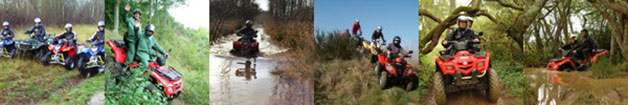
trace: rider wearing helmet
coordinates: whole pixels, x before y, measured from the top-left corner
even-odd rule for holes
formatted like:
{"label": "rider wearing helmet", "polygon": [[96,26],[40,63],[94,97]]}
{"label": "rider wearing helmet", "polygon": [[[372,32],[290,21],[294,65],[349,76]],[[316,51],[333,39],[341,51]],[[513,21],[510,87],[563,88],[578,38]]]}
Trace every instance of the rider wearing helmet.
{"label": "rider wearing helmet", "polygon": [[585,59],[594,54],[595,50],[597,47],[595,40],[590,36],[587,29],[583,29],[581,32],[581,33],[583,36],[582,42],[581,42],[579,47],[574,51],[572,52],[575,53],[577,58],[580,59]]}
{"label": "rider wearing helmet", "polygon": [[352,35],[357,36],[361,35],[362,33],[362,32],[359,20],[357,18],[353,24],[352,23],[351,33]]}
{"label": "rider wearing helmet", "polygon": [[25,34],[31,34],[31,33],[35,34],[30,37],[36,39],[41,42],[45,41],[44,37],[46,33],[45,28],[42,24],[41,26],[41,19],[39,18],[35,18],[34,21],[36,23],[31,29],[26,31]]}
{"label": "rider wearing helmet", "polygon": [[378,26],[373,33],[371,39],[371,46],[374,46],[375,44],[376,41],[377,43],[377,39],[381,38],[383,43],[384,43],[386,42],[384,38],[382,30],[382,26]]}
{"label": "rider wearing helmet", "polygon": [[[474,33],[472,29],[471,31],[468,27],[469,26],[468,23],[471,19],[470,17],[464,16],[460,16],[458,19],[458,28],[454,29],[454,31],[448,34],[445,39],[442,43],[445,48],[447,48],[449,45],[448,41],[458,41],[471,40],[474,42],[480,42],[479,37],[479,36]],[[468,49],[473,52],[472,50],[474,49],[473,46],[470,45]],[[452,54],[450,50],[451,49],[447,49],[448,54]]]}
{"label": "rider wearing helmet", "polygon": [[77,40],[76,34],[73,30],[72,32],[72,25],[69,23],[68,22],[65,26],[65,31],[59,35],[54,38],[57,40],[61,40],[65,39],[66,40],[66,44],[68,44],[68,46],[73,46],[75,45]]}
{"label": "rider wearing helmet", "polygon": [[253,23],[254,22],[250,20],[246,20],[245,23],[245,27],[242,28],[237,31],[236,35],[239,36],[244,36],[237,40],[240,41],[243,39],[249,39],[249,40],[254,42],[253,38],[256,38],[257,37],[257,33],[258,31],[252,28]]}
{"label": "rider wearing helmet", "polygon": [[2,40],[12,40],[14,36],[14,32],[13,32],[11,28],[10,30],[9,23],[10,22],[5,21],[3,23],[3,27],[4,27],[0,33],[1,39]]}
{"label": "rider wearing helmet", "polygon": [[399,36],[395,36],[393,39],[393,42],[386,47],[386,53],[387,51],[389,61],[392,61],[392,59],[399,56],[400,55],[404,56],[407,55],[408,55],[408,51],[402,48],[401,44],[400,46],[401,40]]}
{"label": "rider wearing helmet", "polygon": [[[155,50],[161,54],[165,55],[163,56],[168,56],[168,53],[164,50],[162,48],[156,41],[153,35],[155,31],[155,26],[151,24],[146,24],[144,32],[145,34],[139,38],[138,45],[137,54],[136,58],[138,59],[136,60],[140,62],[142,68],[144,68],[148,67],[149,60],[150,61],[154,61],[154,59],[151,59],[151,55],[154,55],[155,52],[152,50]],[[165,63],[161,65],[165,65]]]}
{"label": "rider wearing helmet", "polygon": [[95,46],[100,47],[104,47],[104,41],[105,31],[104,33],[105,27],[105,22],[103,21],[99,21],[97,24],[98,28],[98,31],[94,33],[92,37],[86,40],[86,42],[90,42],[91,43]]}
{"label": "rider wearing helmet", "polygon": [[119,15],[125,17],[122,17],[125,22],[127,26],[127,30],[129,30],[125,33],[124,38],[123,38],[127,46],[127,53],[126,60],[124,64],[126,66],[130,65],[134,60],[137,48],[138,39],[140,36],[144,36],[144,33],[141,31],[143,27],[142,28],[141,21],[140,22],[142,13],[140,9],[136,9],[132,12],[132,16],[129,16],[129,12],[130,8],[129,4],[125,4],[125,11],[121,12],[125,15]]}
{"label": "rider wearing helmet", "polygon": [[560,47],[562,48],[559,49],[564,50],[570,50],[578,48],[579,44],[577,39],[577,35],[575,34],[571,35],[570,38],[571,42]]}

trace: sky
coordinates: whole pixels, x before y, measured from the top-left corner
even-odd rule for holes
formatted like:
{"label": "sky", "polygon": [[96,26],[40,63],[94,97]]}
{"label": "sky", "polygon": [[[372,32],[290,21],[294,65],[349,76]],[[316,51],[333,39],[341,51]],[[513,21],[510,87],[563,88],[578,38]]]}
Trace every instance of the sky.
{"label": "sky", "polygon": [[264,11],[268,11],[269,9],[269,1],[267,0],[255,0],[255,3],[258,4],[259,8]]}
{"label": "sky", "polygon": [[182,5],[178,7],[169,9],[168,12],[174,17],[175,21],[182,23],[185,27],[199,28],[200,27],[207,28],[205,29],[209,30],[209,21],[210,23],[209,16],[209,0],[186,0],[186,5]]}
{"label": "sky", "polygon": [[315,7],[314,18],[314,26],[316,32],[318,30],[323,31],[333,31],[337,30],[342,31],[346,29],[350,29],[353,22],[354,22],[357,17],[360,21],[363,33],[362,37],[363,37],[369,40],[376,26],[381,25],[387,43],[391,43],[394,36],[400,36],[402,40],[402,45],[404,48],[414,50],[415,54],[417,53],[418,45],[418,1],[414,0],[393,1],[387,0],[319,0],[314,2]]}

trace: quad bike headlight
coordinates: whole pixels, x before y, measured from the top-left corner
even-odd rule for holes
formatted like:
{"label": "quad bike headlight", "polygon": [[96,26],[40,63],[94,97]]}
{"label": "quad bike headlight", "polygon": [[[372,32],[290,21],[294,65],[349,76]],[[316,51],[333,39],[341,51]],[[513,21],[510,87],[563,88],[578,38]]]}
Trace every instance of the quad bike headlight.
{"label": "quad bike headlight", "polygon": [[168,92],[172,92],[174,90],[170,87],[167,88]]}
{"label": "quad bike headlight", "polygon": [[446,68],[449,69],[453,69],[453,66],[451,65],[446,65]]}
{"label": "quad bike headlight", "polygon": [[479,66],[481,67],[485,65],[483,65],[484,63],[483,62],[479,62],[478,65]]}

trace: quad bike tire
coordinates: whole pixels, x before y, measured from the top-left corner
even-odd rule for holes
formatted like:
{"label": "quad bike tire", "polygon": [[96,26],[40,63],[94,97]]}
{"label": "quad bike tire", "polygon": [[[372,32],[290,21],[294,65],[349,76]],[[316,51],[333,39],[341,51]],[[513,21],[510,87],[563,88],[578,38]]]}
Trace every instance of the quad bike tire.
{"label": "quad bike tire", "polygon": [[77,62],[78,68],[79,71],[82,76],[87,77],[91,76],[89,70],[88,72],[85,68],[86,65],[84,61],[85,57],[83,56],[79,56],[79,58]]}
{"label": "quad bike tire", "polygon": [[488,72],[488,76],[487,81],[489,86],[488,87],[486,91],[486,93],[488,100],[492,102],[496,102],[500,96],[501,89],[499,83],[500,83],[499,80],[498,76],[495,70],[493,69],[489,69]]}
{"label": "quad bike tire", "polygon": [[48,66],[50,62],[49,61],[50,57],[49,57],[51,53],[52,52],[47,52],[49,53],[44,54],[44,57],[43,55],[40,61],[41,61],[41,62],[44,66]]}
{"label": "quad bike tire", "polygon": [[386,89],[388,86],[388,73],[385,71],[380,71],[379,80],[379,84],[381,89]]}
{"label": "quad bike tire", "polygon": [[379,62],[374,63],[377,65],[374,67],[374,74],[375,72],[377,77],[378,76],[379,77],[381,73],[379,72],[382,71],[383,67],[381,66]]}
{"label": "quad bike tire", "polygon": [[432,76],[432,80],[433,92],[435,102],[439,105],[443,105],[447,101],[446,97],[445,86],[443,80],[444,80],[442,72],[438,71],[434,73]]}
{"label": "quad bike tire", "polygon": [[65,59],[65,65],[64,65],[66,70],[70,71],[76,67],[76,61],[74,59],[75,56],[71,56]]}
{"label": "quad bike tire", "polygon": [[418,78],[417,76],[413,76],[409,78],[409,81],[407,85],[406,86],[406,90],[409,91],[415,90],[418,86]]}

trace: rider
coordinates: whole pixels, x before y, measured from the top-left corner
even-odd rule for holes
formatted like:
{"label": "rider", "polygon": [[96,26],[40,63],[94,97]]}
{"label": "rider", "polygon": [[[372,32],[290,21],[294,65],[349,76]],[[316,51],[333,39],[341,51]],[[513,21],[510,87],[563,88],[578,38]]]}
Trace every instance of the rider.
{"label": "rider", "polygon": [[130,9],[130,8],[129,4],[125,4],[125,11],[121,12],[125,15],[121,15],[127,25],[127,29],[128,31],[124,36],[124,40],[127,46],[127,53],[126,60],[124,64],[125,66],[129,66],[134,60],[134,58],[136,54],[138,39],[139,36],[144,36],[144,33],[140,30],[142,30],[141,21],[140,22],[142,13],[140,9],[135,9],[132,13],[132,18],[128,13]]}
{"label": "rider", "polygon": [[583,39],[579,47],[572,53],[575,53],[578,59],[585,59],[592,55],[595,51],[596,47],[597,48],[595,40],[590,36],[587,29],[583,29],[581,32],[582,36],[583,34]]}
{"label": "rider", "polygon": [[[166,57],[169,55],[166,51],[161,48],[161,47],[156,41],[153,36],[153,35],[155,31],[155,26],[151,24],[149,24],[145,26],[145,30],[143,31],[145,32],[144,36],[140,36],[138,42],[137,56],[137,60],[140,61],[141,67],[143,68],[148,67],[149,60],[150,62],[154,62],[155,60],[156,59],[151,59],[151,55],[154,55],[155,52],[152,50],[155,50]],[[165,65],[165,62],[163,62],[163,63],[159,65]]]}
{"label": "rider", "polygon": [[252,28],[253,22],[250,20],[246,20],[245,23],[245,27],[242,28],[237,31],[236,35],[239,36],[244,36],[239,39],[238,40],[238,41],[242,41],[244,39],[248,39],[253,42],[254,42],[256,41],[252,39],[257,37],[257,33],[258,31]]}
{"label": "rider", "polygon": [[400,46],[401,40],[399,36],[395,36],[393,39],[393,40],[392,44],[389,44],[386,48],[386,53],[387,51],[389,61],[393,61],[391,60],[399,55],[408,55],[408,51],[402,48],[401,44]]}
{"label": "rider", "polygon": [[88,42],[89,42],[93,44],[93,45],[98,47],[99,48],[105,47],[104,46],[104,41],[105,31],[104,33],[105,27],[105,23],[104,21],[100,21],[97,23],[98,27],[98,31],[94,33],[94,35],[90,38],[85,41]]}
{"label": "rider", "polygon": [[1,40],[5,41],[9,41],[13,39],[14,35],[14,31],[13,33],[12,29],[9,28],[9,22],[5,21],[4,20],[3,25],[4,29],[0,32],[2,34],[0,34],[2,39]]}
{"label": "rider", "polygon": [[352,23],[351,33],[352,35],[357,36],[361,35],[362,33],[361,27],[358,19],[357,18],[353,24]]}
{"label": "rider", "polygon": [[33,33],[35,34],[30,37],[36,39],[41,42],[45,41],[44,37],[46,32],[45,29],[46,28],[42,25],[41,24],[41,19],[39,18],[35,18],[34,21],[36,24],[30,29],[32,30],[28,30],[24,33],[26,34],[30,34]]}
{"label": "rider", "polygon": [[383,43],[385,43],[386,42],[384,37],[383,34],[382,30],[382,26],[378,26],[377,28],[373,33],[371,39],[371,46],[375,46],[375,44],[377,41],[377,39],[381,38]]}
{"label": "rider", "polygon": [[564,50],[576,49],[579,45],[577,38],[577,35],[574,34],[570,36],[571,42],[560,47],[562,48],[559,49]]}
{"label": "rider", "polygon": [[66,41],[65,43],[69,46],[73,46],[75,45],[77,40],[76,34],[73,30],[72,32],[72,25],[69,23],[68,22],[65,26],[65,31],[56,37],[54,38],[57,40],[61,39],[61,40],[65,39]]}
{"label": "rider", "polygon": [[[392,44],[389,44],[386,48],[386,52],[388,55],[388,61],[390,62],[394,62],[394,58],[401,57],[405,56],[409,54],[408,50],[407,52],[401,45],[400,46],[401,40],[399,36],[395,36],[393,39],[393,40]],[[402,65],[398,65],[394,66],[397,67],[402,68],[399,66],[402,66],[406,64],[406,62],[395,62],[400,64]],[[401,75],[401,71],[399,71],[404,69],[396,69],[399,70],[396,72],[400,72]]]}
{"label": "rider", "polygon": [[[454,29],[454,31],[450,33],[450,34],[446,36],[445,41],[442,42],[443,46],[447,48],[449,45],[449,41],[458,41],[471,40],[474,42],[480,42],[479,37],[480,36],[475,35],[473,31],[468,28],[468,21],[472,20],[471,19],[470,17],[464,16],[460,16],[458,19],[458,28]],[[456,51],[452,51],[452,49],[447,49],[446,52],[446,54],[448,54],[452,55],[453,52],[457,52]],[[473,52],[472,50],[469,51]],[[471,47],[473,46],[468,46]]]}

